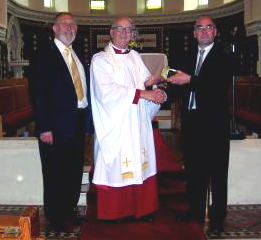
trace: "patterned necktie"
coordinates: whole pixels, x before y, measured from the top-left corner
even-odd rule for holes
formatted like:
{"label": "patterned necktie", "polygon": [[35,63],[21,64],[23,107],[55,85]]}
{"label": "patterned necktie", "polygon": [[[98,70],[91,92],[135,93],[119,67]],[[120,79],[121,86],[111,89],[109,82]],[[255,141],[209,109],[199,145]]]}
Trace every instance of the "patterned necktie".
{"label": "patterned necktie", "polygon": [[80,75],[75,61],[72,56],[71,52],[71,48],[70,47],[66,47],[64,51],[65,54],[67,58],[69,65],[71,69],[72,77],[76,93],[79,100],[82,100],[84,96],[83,91]]}
{"label": "patterned necktie", "polygon": [[[195,91],[191,91],[190,93],[190,97],[188,106],[188,110],[193,110],[197,109],[196,99],[195,95]],[[195,73],[195,76],[198,76],[198,74],[201,68],[203,60],[203,57],[205,50],[199,50],[200,54],[198,62]]]}

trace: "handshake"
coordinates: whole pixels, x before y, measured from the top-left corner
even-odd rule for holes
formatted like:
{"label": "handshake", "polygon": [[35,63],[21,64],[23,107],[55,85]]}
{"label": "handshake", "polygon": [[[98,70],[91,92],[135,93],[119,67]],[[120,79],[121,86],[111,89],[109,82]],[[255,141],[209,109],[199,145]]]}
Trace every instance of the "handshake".
{"label": "handshake", "polygon": [[156,84],[157,86],[158,87],[153,90],[149,90],[150,94],[148,94],[148,91],[144,96],[140,96],[142,97],[157,104],[160,104],[166,101],[167,97],[166,93],[164,91],[168,86],[169,84],[184,85],[189,83],[191,78],[191,76],[179,70],[171,69],[167,66],[168,67],[163,67],[160,77],[156,77],[152,75],[145,83],[146,88],[147,87]]}

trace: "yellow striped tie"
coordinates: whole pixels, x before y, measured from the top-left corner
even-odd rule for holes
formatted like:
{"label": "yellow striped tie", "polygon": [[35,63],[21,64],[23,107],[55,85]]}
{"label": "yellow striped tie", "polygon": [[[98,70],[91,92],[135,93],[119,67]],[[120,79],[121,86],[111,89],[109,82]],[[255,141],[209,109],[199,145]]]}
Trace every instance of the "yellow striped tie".
{"label": "yellow striped tie", "polygon": [[71,68],[72,76],[73,81],[76,93],[79,100],[82,100],[84,96],[83,91],[80,75],[77,67],[76,63],[71,54],[71,49],[70,47],[66,47],[64,51],[65,54],[67,58],[70,68]]}

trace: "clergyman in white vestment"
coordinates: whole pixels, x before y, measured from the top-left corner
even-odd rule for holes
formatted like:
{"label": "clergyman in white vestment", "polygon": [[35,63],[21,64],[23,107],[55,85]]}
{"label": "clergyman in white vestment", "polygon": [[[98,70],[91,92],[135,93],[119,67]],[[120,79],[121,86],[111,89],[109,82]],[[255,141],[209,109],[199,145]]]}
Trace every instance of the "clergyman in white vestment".
{"label": "clergyman in white vestment", "polygon": [[133,33],[133,27],[132,20],[128,18],[118,18],[113,23],[110,32],[113,41],[106,46],[105,50],[94,55],[91,62],[90,72],[91,86],[90,85],[92,107],[95,130],[94,167],[94,172],[92,182],[96,186],[97,194],[97,218],[106,220],[121,219],[129,216],[133,216],[138,218],[146,216],[158,209],[158,196],[156,178],[156,164],[154,143],[152,125],[152,119],[158,111],[161,103],[165,100],[166,96],[161,89],[145,90],[145,87],[153,84],[155,80],[150,73],[144,64],[140,56],[136,51],[126,49]]}

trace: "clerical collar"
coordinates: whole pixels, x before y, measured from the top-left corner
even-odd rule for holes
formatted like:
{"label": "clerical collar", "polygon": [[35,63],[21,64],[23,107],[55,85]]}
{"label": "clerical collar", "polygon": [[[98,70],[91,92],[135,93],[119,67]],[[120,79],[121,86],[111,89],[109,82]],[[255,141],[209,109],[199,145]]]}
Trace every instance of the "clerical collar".
{"label": "clerical collar", "polygon": [[128,49],[120,49],[116,47],[113,45],[113,48],[116,54],[127,54],[131,51]]}

